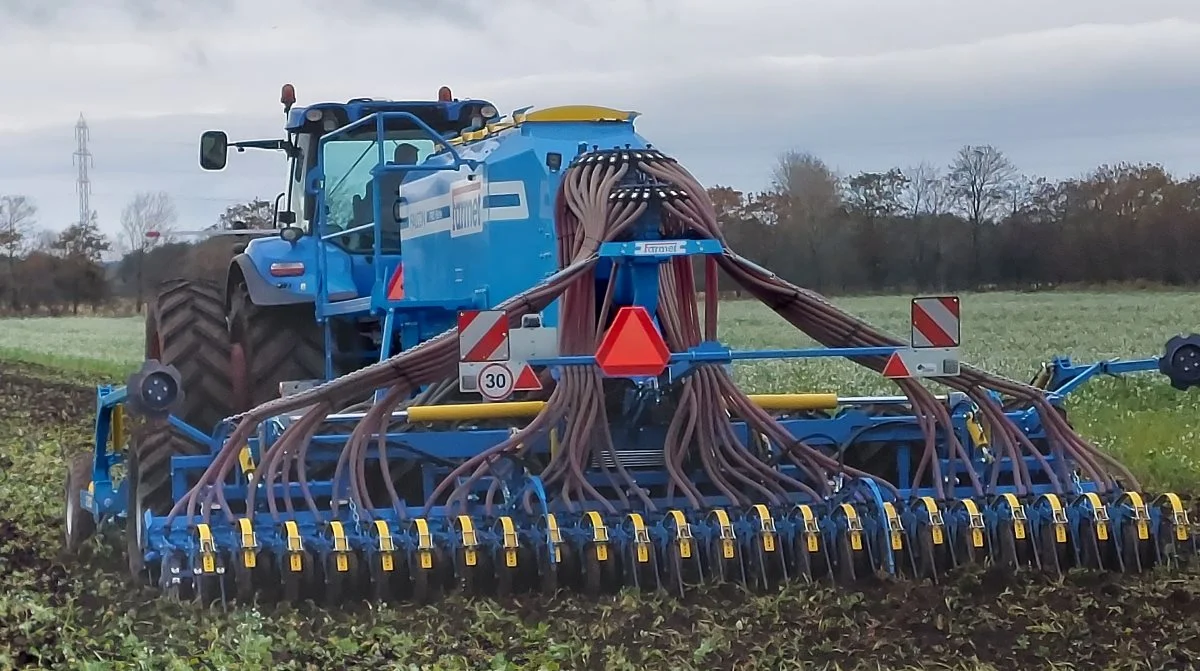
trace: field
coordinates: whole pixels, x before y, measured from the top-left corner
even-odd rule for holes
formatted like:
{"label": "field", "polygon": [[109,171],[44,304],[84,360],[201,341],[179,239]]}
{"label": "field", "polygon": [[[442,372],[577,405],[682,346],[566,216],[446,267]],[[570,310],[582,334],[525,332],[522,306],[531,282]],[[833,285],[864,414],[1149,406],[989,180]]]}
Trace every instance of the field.
{"label": "field", "polygon": [[[0,668],[136,669],[383,668],[595,669],[654,668],[965,668],[1182,668],[1200,659],[1200,628],[1191,613],[1200,594],[1200,572],[1142,576],[1072,573],[1060,585],[1041,575],[968,572],[945,583],[866,584],[854,589],[795,585],[776,595],[753,596],[733,587],[713,588],[679,599],[629,593],[592,602],[571,596],[474,602],[455,597],[433,607],[357,605],[334,611],[311,608],[213,609],[156,601],[153,593],[126,585],[120,558],[99,539],[78,559],[61,556],[63,454],[88,449],[94,381],[120,381],[142,358],[140,319],[60,319],[0,320]],[[1055,353],[1080,360],[1157,354],[1168,336],[1200,325],[1200,297],[1193,293],[1056,293],[964,295],[964,348],[968,361],[1024,381]],[[1176,393],[1157,375],[1094,380],[1068,406],[1076,429],[1132,467],[1147,489],[1200,493],[1200,395]],[[758,363],[739,367],[736,374],[747,391],[895,392],[888,383],[844,361]],[[737,347],[796,347],[811,342],[759,305],[737,302],[722,305],[722,338]],[[898,335],[908,323],[905,298],[838,299],[838,304]]]}

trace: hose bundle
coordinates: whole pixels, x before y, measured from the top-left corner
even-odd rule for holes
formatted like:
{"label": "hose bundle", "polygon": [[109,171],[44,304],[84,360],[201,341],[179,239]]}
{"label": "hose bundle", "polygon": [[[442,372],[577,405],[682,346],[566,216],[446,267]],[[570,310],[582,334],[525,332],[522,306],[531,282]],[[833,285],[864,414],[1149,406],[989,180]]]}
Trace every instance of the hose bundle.
{"label": "hose bundle", "polygon": [[[578,158],[564,173],[554,206],[560,271],[539,285],[500,304],[511,326],[560,298],[559,350],[565,356],[594,354],[613,309],[619,265],[614,267],[603,290],[597,289],[600,244],[629,238],[632,228],[656,221],[661,237],[720,240],[725,252],[704,259],[706,286],[703,321],[700,317],[691,257],[677,257],[660,266],[657,317],[671,351],[684,351],[716,336],[718,304],[715,288],[718,269],[807,335],[829,347],[899,347],[905,344],[841,310],[817,293],[793,285],[730,250],[705,189],[680,164],[656,151],[625,150],[593,153]],[[254,510],[257,484],[297,483],[312,514],[324,519],[309,490],[305,456],[312,438],[330,414],[377,388],[386,390],[347,437],[334,472],[335,491],[344,482],[352,507],[367,514],[381,502],[373,500],[367,482],[368,447],[374,439],[389,505],[403,517],[405,508],[396,492],[383,443],[392,414],[403,406],[441,394],[458,372],[457,330],[450,330],[395,356],[293,396],[273,400],[232,418],[234,429],[208,470],[169,513],[168,526],[180,513],[192,517],[200,504],[206,522],[215,504],[233,521],[221,486],[237,462],[237,453],[260,423],[284,413],[306,409],[264,453],[248,484],[247,510]],[[675,390],[678,405],[666,429],[661,458],[668,475],[668,498],[679,495],[699,509],[703,493],[689,473],[701,469],[712,488],[736,503],[783,503],[792,491],[818,498],[829,494],[837,475],[871,478],[893,493],[896,487],[885,480],[847,466],[799,440],[741,391],[721,365],[699,365]],[[456,466],[427,497],[426,509],[441,501],[452,509],[465,507],[468,495],[484,477],[498,475],[501,463],[521,458],[533,441],[558,426],[560,445],[539,475],[553,505],[570,510],[589,498],[610,512],[634,506],[653,511],[654,504],[617,457],[605,404],[604,379],[597,366],[565,366],[542,411],[507,439]],[[1037,388],[963,365],[959,376],[936,380],[972,398],[995,444],[1013,463],[1014,486],[1024,495],[1032,483],[1024,455],[1038,460],[1058,492],[1067,484],[1066,457],[1107,492],[1119,477],[1139,487],[1127,470],[1076,434]],[[925,446],[912,486],[932,486],[942,499],[947,493],[935,442],[940,429],[952,458],[961,460],[977,496],[996,486],[997,468],[988,484],[981,483],[953,429],[947,408],[916,380],[896,380],[918,420]],[[1059,469],[1056,473],[1022,430],[1007,417],[991,391],[1038,410]],[[791,477],[741,442],[732,423],[735,416],[746,422],[750,435],[764,436],[799,475]],[[609,500],[585,476],[596,462],[618,500]],[[851,359],[879,373],[886,363],[886,356],[864,356]],[[490,513],[502,479],[493,477],[485,501]],[[279,520],[277,497],[267,495],[268,511]],[[331,513],[337,515],[341,501],[334,495]],[[284,496],[285,511],[292,511],[292,496]],[[432,386],[416,398],[413,392],[426,384]]]}

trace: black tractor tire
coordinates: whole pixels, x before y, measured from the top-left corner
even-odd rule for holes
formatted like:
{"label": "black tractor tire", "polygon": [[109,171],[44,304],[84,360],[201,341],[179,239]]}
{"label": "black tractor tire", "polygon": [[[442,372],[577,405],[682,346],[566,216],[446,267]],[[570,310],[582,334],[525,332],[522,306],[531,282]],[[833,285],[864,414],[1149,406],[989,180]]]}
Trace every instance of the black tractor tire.
{"label": "black tractor tire", "polygon": [[[204,280],[170,280],[163,283],[156,298],[147,306],[145,357],[179,369],[184,393],[183,406],[174,411],[174,415],[204,433],[210,433],[220,420],[233,414],[230,402],[229,346],[221,284]],[[149,510],[156,516],[166,515],[173,505],[170,462],[172,456],[204,454],[208,447],[190,439],[164,421],[143,423],[133,431],[127,461],[127,522],[126,532],[131,573],[136,577],[142,572],[141,512]]]}
{"label": "black tractor tire", "polygon": [[185,394],[184,406],[174,413],[188,423],[204,431],[210,430],[222,419],[231,414],[229,369],[230,353],[222,287],[216,282],[200,280],[171,280],[163,284],[155,302],[147,312],[147,358],[156,358],[163,364],[175,366],[179,370]]}
{"label": "black tractor tire", "polygon": [[234,406],[236,412],[242,412],[280,397],[280,383],[286,381],[323,380],[325,376],[324,329],[317,323],[313,303],[273,306],[257,306],[251,299],[245,285],[238,284],[231,291],[228,321],[234,372]]}

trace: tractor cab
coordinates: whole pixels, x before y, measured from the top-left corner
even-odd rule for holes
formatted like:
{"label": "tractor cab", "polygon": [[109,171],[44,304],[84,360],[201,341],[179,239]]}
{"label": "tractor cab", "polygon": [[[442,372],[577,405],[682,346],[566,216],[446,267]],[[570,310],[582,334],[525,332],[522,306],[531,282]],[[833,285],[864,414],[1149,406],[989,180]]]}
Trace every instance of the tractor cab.
{"label": "tractor cab", "polygon": [[419,166],[429,157],[446,150],[446,141],[465,132],[475,131],[500,118],[496,107],[486,100],[456,100],[448,87],[440,88],[437,101],[399,101],[365,98],[295,107],[295,89],[289,84],[283,87],[281,98],[286,117],[286,140],[259,140],[230,143],[223,131],[207,131],[201,136],[201,166],[207,170],[220,170],[225,166],[228,147],[282,150],[290,159],[286,189],[276,197],[275,216],[277,227],[288,229],[288,237],[299,237],[319,229],[324,236],[347,230],[346,234],[325,239],[351,254],[371,253],[374,246],[375,199],[372,171],[379,165],[413,168],[386,172],[380,177],[380,253],[399,254],[399,235],[393,214],[401,182],[429,173]]}
{"label": "tractor cab", "polygon": [[[297,150],[292,162],[286,211],[294,213],[296,226],[310,231],[319,200],[323,203],[318,216],[324,216],[325,232],[356,231],[329,240],[351,252],[371,252],[374,234],[367,226],[375,221],[372,171],[378,164],[413,168],[384,173],[379,180],[383,254],[399,252],[399,234],[393,214],[401,183],[430,173],[419,167],[427,158],[445,150],[445,141],[466,132],[480,129],[499,118],[495,106],[485,100],[454,100],[449,89],[443,86],[437,101],[394,101],[359,98],[343,103],[322,103],[288,111],[287,132]],[[363,121],[377,114],[376,123]]]}
{"label": "tractor cab", "polygon": [[401,285],[402,185],[439,171],[455,171],[468,164],[459,157],[449,140],[468,132],[481,129],[500,118],[495,106],[485,100],[457,100],[446,86],[441,88],[435,101],[397,101],[362,98],[297,107],[295,91],[290,84],[283,87],[281,98],[286,118],[284,139],[230,142],[224,131],[205,131],[200,138],[200,166],[206,170],[223,170],[229,150],[266,149],[284,152],[289,164],[285,189],[276,197],[273,218],[280,235],[252,239],[231,261],[225,296],[235,296],[242,285],[255,305],[272,306],[315,303],[317,317],[339,316],[372,320],[402,295],[391,290],[384,295],[376,289],[388,282]]}

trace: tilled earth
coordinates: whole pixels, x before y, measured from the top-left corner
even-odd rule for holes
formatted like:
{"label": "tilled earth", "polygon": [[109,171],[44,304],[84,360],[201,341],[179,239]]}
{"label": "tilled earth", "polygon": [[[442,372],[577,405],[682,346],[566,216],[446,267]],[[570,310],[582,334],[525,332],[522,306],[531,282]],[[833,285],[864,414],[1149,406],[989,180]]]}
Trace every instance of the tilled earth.
{"label": "tilled earth", "polygon": [[769,596],[755,596],[733,587],[709,588],[680,599],[626,593],[593,601],[570,595],[470,602],[456,596],[430,607],[353,604],[337,611],[312,607],[208,608],[167,602],[125,580],[116,540],[98,538],[79,558],[62,555],[63,454],[87,448],[95,394],[91,389],[58,378],[50,371],[6,364],[0,375],[0,668],[123,669],[519,668],[552,669],[694,668],[698,669],[919,668],[952,669],[1183,669],[1200,667],[1200,571],[1131,575],[1072,572],[1060,583],[1035,573],[1008,575],[984,569],[963,573],[942,583],[878,582],[853,589],[795,585]]}

